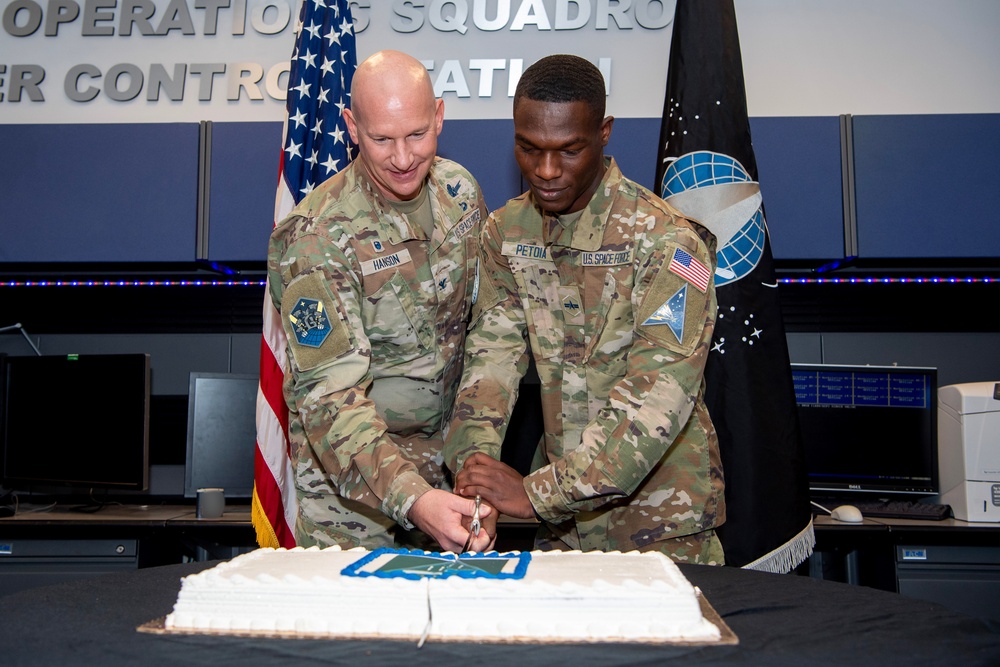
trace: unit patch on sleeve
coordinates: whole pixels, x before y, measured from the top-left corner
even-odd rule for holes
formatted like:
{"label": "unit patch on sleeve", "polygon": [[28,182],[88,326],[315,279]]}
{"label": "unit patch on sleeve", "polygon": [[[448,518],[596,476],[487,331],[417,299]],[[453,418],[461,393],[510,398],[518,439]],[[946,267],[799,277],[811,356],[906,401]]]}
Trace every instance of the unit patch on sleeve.
{"label": "unit patch on sleeve", "polygon": [[337,357],[352,349],[351,335],[337,308],[339,302],[326,283],[326,275],[319,270],[296,277],[286,288],[282,304],[281,315],[289,342],[289,348],[299,370],[309,370]]}
{"label": "unit patch on sleeve", "polygon": [[331,323],[321,300],[302,297],[296,302],[288,316],[290,327],[296,341],[301,345],[314,348],[320,348],[332,331]]}

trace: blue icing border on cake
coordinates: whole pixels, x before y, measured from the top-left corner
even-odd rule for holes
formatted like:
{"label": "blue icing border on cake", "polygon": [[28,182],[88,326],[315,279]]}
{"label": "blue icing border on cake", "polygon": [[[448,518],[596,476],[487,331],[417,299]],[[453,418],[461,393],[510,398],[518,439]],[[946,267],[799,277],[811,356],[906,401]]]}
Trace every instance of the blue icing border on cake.
{"label": "blue icing border on cake", "polygon": [[[370,552],[345,568],[341,572],[341,576],[364,577],[376,577],[385,579],[400,578],[414,580],[429,578],[441,579],[451,577],[497,579],[520,579],[525,576],[531,559],[531,552],[508,552],[503,554],[496,552],[454,554],[382,547]],[[384,572],[364,572],[360,570],[378,558],[386,554],[401,555],[426,556],[448,562],[458,563],[469,560],[502,558],[508,560],[515,560],[517,564],[513,572],[493,574],[480,569],[447,571],[437,574],[422,575],[404,571]]]}

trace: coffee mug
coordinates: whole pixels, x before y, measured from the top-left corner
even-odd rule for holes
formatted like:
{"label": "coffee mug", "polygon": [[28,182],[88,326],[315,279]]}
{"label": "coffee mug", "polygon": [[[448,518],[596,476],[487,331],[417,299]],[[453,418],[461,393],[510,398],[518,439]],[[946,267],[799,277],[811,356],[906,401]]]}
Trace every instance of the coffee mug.
{"label": "coffee mug", "polygon": [[222,516],[225,508],[225,502],[224,489],[220,488],[199,488],[197,491],[197,518],[218,518]]}

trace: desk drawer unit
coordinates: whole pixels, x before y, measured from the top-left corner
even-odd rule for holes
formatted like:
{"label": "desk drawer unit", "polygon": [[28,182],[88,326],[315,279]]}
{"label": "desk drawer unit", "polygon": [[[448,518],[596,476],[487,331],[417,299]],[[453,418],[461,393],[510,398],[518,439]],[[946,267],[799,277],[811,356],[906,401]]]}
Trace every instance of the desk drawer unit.
{"label": "desk drawer unit", "polygon": [[136,569],[138,565],[138,548],[136,539],[124,540],[98,539],[92,540],[12,540],[0,538],[0,596],[38,586],[52,584],[119,571]]}
{"label": "desk drawer unit", "polygon": [[971,615],[1000,621],[1000,546],[940,546],[898,545],[896,549],[896,569],[898,590],[901,594],[942,604],[952,609]]}

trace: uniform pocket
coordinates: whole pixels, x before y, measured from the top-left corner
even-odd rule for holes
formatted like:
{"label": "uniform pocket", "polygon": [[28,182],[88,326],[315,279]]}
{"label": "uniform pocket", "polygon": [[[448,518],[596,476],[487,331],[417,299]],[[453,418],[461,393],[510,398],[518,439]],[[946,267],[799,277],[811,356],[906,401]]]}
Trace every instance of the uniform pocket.
{"label": "uniform pocket", "polygon": [[559,360],[562,355],[565,335],[563,326],[559,276],[554,263],[548,262],[538,262],[516,258],[510,258],[510,262],[524,309],[531,348],[537,358]]}
{"label": "uniform pocket", "polygon": [[394,361],[409,361],[420,356],[429,345],[418,323],[415,300],[405,278],[397,271],[388,281],[373,294],[364,298],[362,317],[366,333],[371,345],[373,367],[377,362]]}
{"label": "uniform pocket", "polygon": [[598,315],[594,320],[593,332],[586,356],[588,367],[614,378],[619,378],[624,375],[627,364],[628,353],[634,339],[634,319],[631,298],[631,287],[618,281],[613,273],[609,271],[605,276]]}

